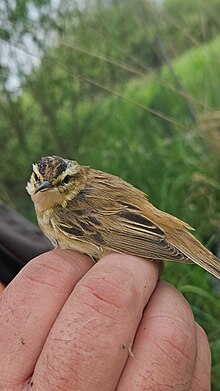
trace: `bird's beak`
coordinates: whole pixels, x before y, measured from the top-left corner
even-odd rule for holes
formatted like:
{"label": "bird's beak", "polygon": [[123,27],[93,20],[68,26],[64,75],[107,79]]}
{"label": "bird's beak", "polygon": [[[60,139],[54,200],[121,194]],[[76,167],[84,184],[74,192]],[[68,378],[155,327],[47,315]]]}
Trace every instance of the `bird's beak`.
{"label": "bird's beak", "polygon": [[50,182],[49,181],[45,181],[35,190],[35,194],[39,192],[40,191],[48,189],[50,186]]}

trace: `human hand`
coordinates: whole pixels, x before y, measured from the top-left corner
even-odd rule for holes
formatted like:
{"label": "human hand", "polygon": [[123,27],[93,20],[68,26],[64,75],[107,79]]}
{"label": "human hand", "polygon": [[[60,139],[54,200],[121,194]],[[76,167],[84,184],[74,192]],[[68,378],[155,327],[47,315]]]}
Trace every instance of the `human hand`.
{"label": "human hand", "polygon": [[[91,258],[66,250],[53,250],[34,259],[25,267],[0,296],[0,389],[9,391],[34,390],[121,391],[167,390],[184,391],[210,390],[210,351],[205,333],[195,322],[189,305],[180,293],[173,287],[161,281],[157,284],[159,272],[158,264],[125,254],[113,254],[106,256],[93,266]],[[128,354],[131,346],[132,353]]]}
{"label": "human hand", "polygon": [[0,280],[0,293],[4,290],[4,286],[1,282]]}

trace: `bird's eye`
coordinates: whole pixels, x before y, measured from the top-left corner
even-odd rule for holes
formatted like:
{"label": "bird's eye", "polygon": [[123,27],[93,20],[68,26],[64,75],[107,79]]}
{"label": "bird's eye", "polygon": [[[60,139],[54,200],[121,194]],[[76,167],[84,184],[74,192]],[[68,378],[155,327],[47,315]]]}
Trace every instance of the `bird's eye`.
{"label": "bird's eye", "polygon": [[69,175],[65,175],[67,176],[63,179],[63,183],[65,184],[68,184],[70,180],[70,176]]}
{"label": "bird's eye", "polygon": [[39,179],[36,173],[35,172],[33,173],[35,181],[37,182]]}

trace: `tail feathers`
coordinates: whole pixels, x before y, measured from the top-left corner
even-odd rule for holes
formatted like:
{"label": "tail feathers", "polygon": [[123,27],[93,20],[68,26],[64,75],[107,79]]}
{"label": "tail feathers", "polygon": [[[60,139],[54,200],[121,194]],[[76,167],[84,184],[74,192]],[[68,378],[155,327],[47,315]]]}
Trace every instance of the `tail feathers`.
{"label": "tail feathers", "polygon": [[193,262],[201,267],[205,270],[207,271],[220,280],[220,260],[212,254],[208,254],[210,255],[203,259],[194,255],[190,257],[193,261]]}
{"label": "tail feathers", "polygon": [[176,247],[185,255],[196,264],[203,268],[203,269],[207,271],[220,280],[220,259],[219,259],[215,256],[198,241],[191,233],[187,232],[185,232],[185,240],[183,240],[183,235],[182,238],[181,243],[176,243]]}
{"label": "tail feathers", "polygon": [[208,258],[205,260],[199,259],[197,262],[196,258],[194,262],[210,273],[214,276],[220,280],[220,259],[219,259],[211,253],[209,257],[209,260]]}
{"label": "tail feathers", "polygon": [[193,262],[201,267],[205,270],[207,271],[220,280],[220,259],[219,259],[206,249],[205,248],[206,252],[205,256],[201,256],[201,254],[192,253],[188,252],[186,254],[186,251],[184,252]]}

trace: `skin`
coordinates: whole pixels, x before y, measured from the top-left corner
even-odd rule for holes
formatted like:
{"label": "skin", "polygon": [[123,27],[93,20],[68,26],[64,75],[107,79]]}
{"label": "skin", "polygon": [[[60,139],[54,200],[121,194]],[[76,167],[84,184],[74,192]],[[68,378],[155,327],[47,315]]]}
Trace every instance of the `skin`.
{"label": "skin", "polygon": [[[159,266],[156,262],[147,262],[141,258],[123,254],[113,254],[107,255],[94,265],[89,257],[66,250],[54,250],[36,258],[27,264],[7,288],[0,295],[0,390],[14,391],[27,390],[116,391],[165,391],[169,390],[182,391],[210,391],[210,370],[211,362],[209,345],[205,333],[195,321],[189,305],[181,294],[173,287],[162,281],[158,282]],[[132,345],[132,353],[128,354]]]}
{"label": "skin", "polygon": [[0,281],[0,293],[4,290],[4,286]]}

